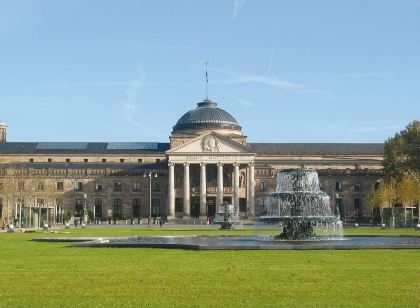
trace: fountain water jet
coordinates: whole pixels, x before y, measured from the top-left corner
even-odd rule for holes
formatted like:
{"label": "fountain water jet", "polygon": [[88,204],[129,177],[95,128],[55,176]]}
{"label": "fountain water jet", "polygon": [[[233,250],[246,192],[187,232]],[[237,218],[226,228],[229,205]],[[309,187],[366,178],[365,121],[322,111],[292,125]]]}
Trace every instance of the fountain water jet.
{"label": "fountain water jet", "polygon": [[330,198],[326,193],[320,190],[318,174],[315,170],[306,168],[281,170],[277,174],[277,181],[276,192],[272,193],[269,204],[264,208],[262,214],[257,221],[257,226],[266,225],[278,225],[282,227],[283,231],[280,235],[276,236],[277,239],[292,240],[298,240],[317,239],[321,234],[325,240],[325,236],[335,239],[342,237],[342,224],[339,217],[335,216],[330,205]]}

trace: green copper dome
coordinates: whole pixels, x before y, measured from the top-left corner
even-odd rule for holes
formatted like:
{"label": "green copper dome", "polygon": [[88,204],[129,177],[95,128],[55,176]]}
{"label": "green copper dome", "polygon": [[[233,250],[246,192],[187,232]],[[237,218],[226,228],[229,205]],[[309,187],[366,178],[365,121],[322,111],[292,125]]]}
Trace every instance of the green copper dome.
{"label": "green copper dome", "polygon": [[191,110],[186,113],[181,117],[173,128],[173,132],[185,129],[225,129],[241,131],[241,127],[232,115],[222,109],[218,108],[216,103],[207,99],[197,104],[197,107]]}

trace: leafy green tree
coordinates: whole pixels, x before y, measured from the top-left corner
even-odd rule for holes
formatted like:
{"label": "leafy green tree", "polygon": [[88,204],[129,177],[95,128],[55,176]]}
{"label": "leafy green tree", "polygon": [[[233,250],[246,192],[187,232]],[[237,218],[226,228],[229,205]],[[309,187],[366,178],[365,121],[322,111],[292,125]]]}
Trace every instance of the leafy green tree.
{"label": "leafy green tree", "polygon": [[396,133],[394,137],[390,138],[385,142],[384,165],[384,171],[387,178],[395,179],[400,182],[408,171],[412,175],[420,173],[420,121],[414,120],[403,130],[398,133]]}

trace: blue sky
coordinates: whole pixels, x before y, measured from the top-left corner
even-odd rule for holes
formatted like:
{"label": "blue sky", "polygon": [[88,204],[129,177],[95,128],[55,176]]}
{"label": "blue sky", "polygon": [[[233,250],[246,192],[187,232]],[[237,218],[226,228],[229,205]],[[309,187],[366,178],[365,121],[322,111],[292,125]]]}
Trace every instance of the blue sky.
{"label": "blue sky", "polygon": [[420,118],[420,0],[284,1],[279,0],[145,1],[77,0],[47,1],[1,0],[0,5],[0,119],[8,124],[8,141],[152,141],[167,142],[172,127],[181,116],[205,97],[205,61],[209,62],[209,97],[237,119],[250,142],[382,142],[413,120]]}

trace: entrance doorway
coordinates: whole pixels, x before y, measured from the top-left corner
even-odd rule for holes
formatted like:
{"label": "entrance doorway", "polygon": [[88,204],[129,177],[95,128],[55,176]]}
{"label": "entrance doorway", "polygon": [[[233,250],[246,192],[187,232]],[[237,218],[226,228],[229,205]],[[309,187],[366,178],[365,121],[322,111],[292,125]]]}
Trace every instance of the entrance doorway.
{"label": "entrance doorway", "polygon": [[190,201],[191,203],[190,213],[191,217],[199,217],[200,211],[200,198],[198,197],[192,197]]}
{"label": "entrance doorway", "polygon": [[207,197],[207,216],[214,217],[216,213],[216,198],[214,197]]}

